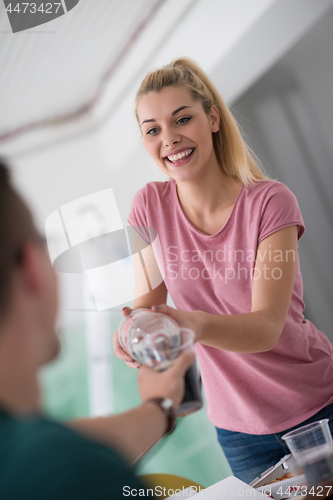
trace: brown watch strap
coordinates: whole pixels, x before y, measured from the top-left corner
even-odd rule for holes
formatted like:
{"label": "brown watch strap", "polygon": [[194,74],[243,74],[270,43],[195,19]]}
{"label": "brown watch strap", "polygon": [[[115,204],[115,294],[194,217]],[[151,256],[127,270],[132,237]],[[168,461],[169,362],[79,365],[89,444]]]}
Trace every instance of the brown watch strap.
{"label": "brown watch strap", "polygon": [[167,421],[167,428],[164,435],[167,435],[172,433],[175,427],[177,417],[173,404],[172,400],[168,398],[163,398],[156,397],[148,399],[144,402],[147,403],[152,403],[160,407],[163,411],[165,414]]}

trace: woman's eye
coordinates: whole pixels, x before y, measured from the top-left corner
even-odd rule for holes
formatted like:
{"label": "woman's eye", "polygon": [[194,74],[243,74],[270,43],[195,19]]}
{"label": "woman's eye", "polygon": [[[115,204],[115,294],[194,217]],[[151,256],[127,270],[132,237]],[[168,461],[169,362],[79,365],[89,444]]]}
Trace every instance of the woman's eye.
{"label": "woman's eye", "polygon": [[156,135],[158,131],[158,128],[155,127],[150,129],[145,133],[148,135]]}
{"label": "woman's eye", "polygon": [[183,124],[188,123],[191,119],[191,117],[182,117],[177,120],[177,124]]}

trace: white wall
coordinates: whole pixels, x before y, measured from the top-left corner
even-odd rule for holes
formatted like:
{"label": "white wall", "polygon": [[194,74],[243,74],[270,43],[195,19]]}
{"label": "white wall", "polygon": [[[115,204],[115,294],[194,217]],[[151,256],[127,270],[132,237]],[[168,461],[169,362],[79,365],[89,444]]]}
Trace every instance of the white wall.
{"label": "white wall", "polygon": [[306,231],[299,244],[301,267],[304,283],[305,315],[333,341],[333,314],[332,307],[333,285],[332,255],[333,241],[333,203],[332,199],[333,179],[333,92],[332,88],[333,76],[333,6],[326,14],[278,63],[241,98],[233,104],[254,150],[269,168],[273,177],[287,184],[297,197],[304,219]]}

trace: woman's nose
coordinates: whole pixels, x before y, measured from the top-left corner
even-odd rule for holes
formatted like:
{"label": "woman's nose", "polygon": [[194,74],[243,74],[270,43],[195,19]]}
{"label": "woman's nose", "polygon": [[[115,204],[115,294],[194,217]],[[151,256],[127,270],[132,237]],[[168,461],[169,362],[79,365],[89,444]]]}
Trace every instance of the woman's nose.
{"label": "woman's nose", "polygon": [[169,147],[180,142],[181,141],[181,137],[179,134],[171,132],[166,132],[164,135],[163,140],[163,144],[165,147]]}

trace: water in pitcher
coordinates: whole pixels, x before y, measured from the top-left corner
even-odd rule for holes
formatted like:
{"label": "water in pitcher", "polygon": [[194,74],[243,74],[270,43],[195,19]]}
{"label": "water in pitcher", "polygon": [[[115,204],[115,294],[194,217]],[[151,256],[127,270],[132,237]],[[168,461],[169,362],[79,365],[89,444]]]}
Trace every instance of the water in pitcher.
{"label": "water in pitcher", "polygon": [[[131,314],[123,319],[118,329],[119,342],[125,351],[137,362],[148,365],[159,371],[167,369],[177,358],[184,351],[193,348],[194,338],[194,332],[189,329],[180,327],[174,319],[162,313],[156,313],[148,309],[133,310]],[[200,378],[195,362],[187,371],[185,375],[185,392],[183,401],[177,410],[178,416],[183,416],[191,413],[201,408],[203,403],[202,399]]]}

